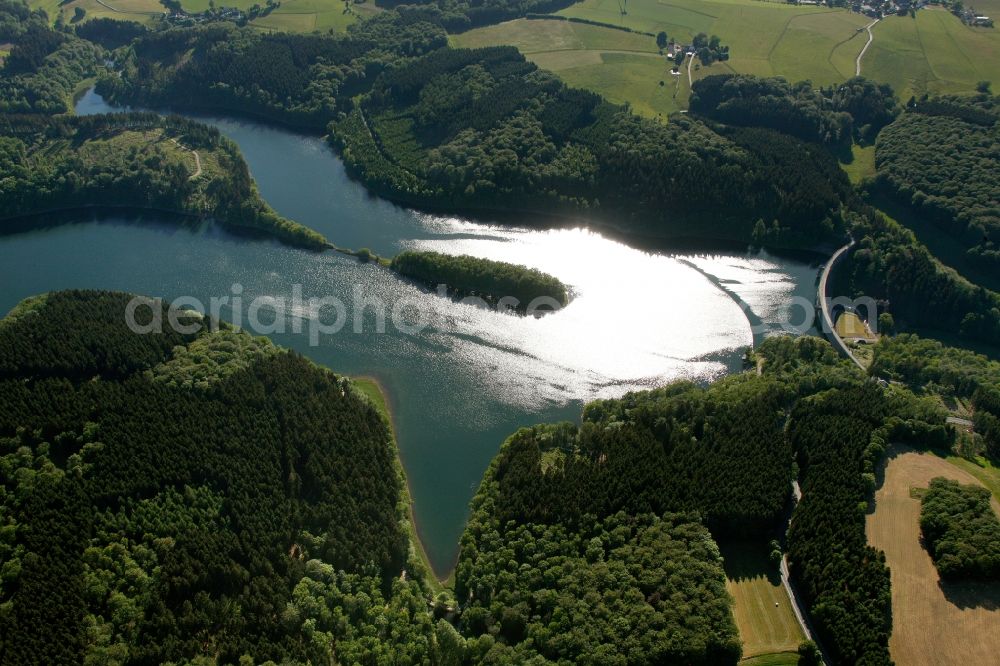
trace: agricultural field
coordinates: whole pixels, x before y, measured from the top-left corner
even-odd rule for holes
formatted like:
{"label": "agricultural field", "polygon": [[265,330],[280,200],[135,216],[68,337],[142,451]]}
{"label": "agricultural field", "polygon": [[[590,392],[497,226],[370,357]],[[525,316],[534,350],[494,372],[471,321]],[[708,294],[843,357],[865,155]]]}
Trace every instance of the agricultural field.
{"label": "agricultural field", "polygon": [[799,645],[805,638],[792,609],[790,600],[780,580],[777,568],[768,561],[766,545],[759,543],[732,543],[721,547],[727,580],[726,587],[735,600],[734,615],[743,645],[744,664],[748,664],[751,657],[761,660],[751,662],[758,666],[797,663],[797,654],[793,654],[790,659],[788,653],[795,653]]}
{"label": "agricultural field", "polygon": [[975,28],[964,25],[960,20],[943,9],[929,8],[916,12],[916,18],[894,16],[883,20],[873,28],[874,41],[862,62],[862,73],[866,76],[890,83],[903,101],[912,95],[973,92],[977,81],[987,80],[1000,85],[1000,30],[993,28]]}
{"label": "agricultural field", "polygon": [[[920,453],[905,447],[895,447],[890,451],[884,482],[875,494],[875,511],[866,518],[869,543],[885,552],[892,575],[893,634],[890,639],[890,652],[896,663],[913,666],[953,664],[960,665],[993,663],[1000,650],[1000,633],[995,628],[1000,625],[1000,584],[982,585],[942,584],[930,556],[921,544],[919,522],[920,507],[919,490],[927,488],[931,479],[940,476],[966,483],[979,484],[976,477],[944,459],[929,453]],[[1000,504],[994,501],[994,509],[1000,512]]]}
{"label": "agricultural field", "polygon": [[[371,0],[358,4],[341,0],[281,0],[281,6],[268,15],[254,21],[250,24],[261,29],[294,32],[332,31],[344,32],[349,24],[380,11]],[[134,21],[147,24],[164,14],[165,7],[157,0],[77,0],[60,6],[60,0],[29,0],[30,7],[45,9],[52,22],[62,12],[67,22],[72,18],[75,8],[80,7],[87,11],[86,20],[100,17]],[[215,0],[216,7],[233,7],[245,10],[256,4],[265,5],[264,0]],[[210,0],[181,0],[181,5],[187,12],[196,13],[209,9]]]}
{"label": "agricultural field", "polygon": [[723,65],[736,72],[763,75],[781,75],[791,80],[809,79],[818,84],[827,85],[854,75],[854,60],[867,40],[857,30],[869,22],[867,18],[844,10],[821,7],[803,7],[759,0],[672,0],[668,3],[657,0],[633,0],[626,5],[627,14],[622,17],[618,0],[585,0],[564,10],[560,14],[617,24],[653,33],[661,31],[687,44],[696,33],[717,34],[731,49],[732,58]]}
{"label": "agricultural field", "polygon": [[61,5],[59,0],[29,0],[29,4],[32,9],[44,9],[53,23],[61,12],[66,22],[70,23],[77,7],[84,9],[86,13],[85,21],[96,18],[111,18],[119,20],[129,20],[146,24],[163,15],[165,8],[158,0],[99,0],[77,0]]}
{"label": "agricultural field", "polygon": [[450,40],[453,46],[471,48],[496,45],[513,44],[528,58],[540,67],[555,73],[569,85],[598,92],[614,103],[630,103],[635,111],[646,116],[668,115],[685,106],[689,92],[685,76],[673,76],[670,71],[672,64],[658,54],[654,37],[621,30],[557,20],[537,20],[519,19],[451,36]]}
{"label": "agricultural field", "polygon": [[[866,27],[870,18],[841,9],[796,6],[760,0],[638,0],[627,2],[624,16],[619,0],[584,0],[557,14],[607,23],[653,34],[662,31],[685,44],[697,33],[716,34],[731,48],[731,60],[703,68],[697,62],[691,70],[693,80],[715,73],[731,72],[784,77],[791,81],[808,79],[817,85],[830,85],[855,75],[857,58],[867,41]],[[652,37],[610,28],[559,21],[520,19],[451,36],[454,46],[514,45],[539,66],[554,72],[570,85],[593,90],[618,103],[629,102],[637,112],[650,116],[663,115],[685,108],[689,94],[686,70],[678,77],[671,76],[667,62],[659,57]],[[890,16],[873,26],[874,41],[862,59],[861,74],[890,84],[905,101],[911,94],[972,92],[979,80],[1000,81],[1000,30],[968,27],[944,9],[931,8],[918,11],[915,18]],[[856,179],[870,174],[868,155],[862,155],[855,174]],[[1000,0],[989,0],[978,9],[1000,16]]]}
{"label": "agricultural field", "polygon": [[[731,49],[731,60],[706,67],[695,61],[691,73],[693,81],[710,74],[738,72],[765,75],[780,74],[792,80],[808,78],[819,84],[831,84],[854,75],[855,60],[867,38],[857,30],[868,22],[864,17],[837,9],[795,6],[757,0],[676,0],[668,4],[652,0],[635,0],[627,5],[627,14],[622,17],[617,0],[585,0],[562,11],[558,14],[603,22],[649,33],[664,31],[672,38],[688,44],[696,33],[717,34]],[[686,107],[690,91],[685,67],[677,77],[670,73],[671,64],[659,56],[653,37],[612,28],[550,20],[520,19],[451,36],[453,45],[467,47],[512,44],[542,68],[552,71],[570,85],[596,91],[615,103],[630,103],[636,112],[649,116],[666,115]]]}
{"label": "agricultural field", "polygon": [[[269,14],[253,21],[251,25],[265,29],[280,31],[297,32],[329,31],[342,32],[351,24],[363,17],[379,11],[372,0],[359,4],[342,0],[281,0],[280,6]],[[265,5],[263,0],[217,0],[214,5],[247,9],[256,4]],[[180,0],[183,8],[190,12],[200,12],[208,9],[210,0]]]}

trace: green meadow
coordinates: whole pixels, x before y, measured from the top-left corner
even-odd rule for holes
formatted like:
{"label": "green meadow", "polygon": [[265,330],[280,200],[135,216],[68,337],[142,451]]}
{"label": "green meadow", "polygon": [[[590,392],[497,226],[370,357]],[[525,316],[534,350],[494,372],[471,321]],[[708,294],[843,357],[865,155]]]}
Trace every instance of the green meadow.
{"label": "green meadow", "polygon": [[731,59],[722,66],[736,72],[763,75],[781,75],[791,79],[809,78],[818,84],[829,84],[853,75],[854,59],[866,40],[857,30],[869,22],[865,17],[843,10],[824,7],[803,7],[759,0],[671,0],[665,3],[654,0],[632,0],[626,4],[627,14],[622,17],[617,0],[585,0],[560,12],[564,15],[596,20],[654,33],[664,31],[670,36],[688,44],[696,33],[717,34],[731,49]]}
{"label": "green meadow", "polygon": [[994,28],[974,28],[965,25],[954,16],[942,9],[930,8],[917,12],[916,18],[902,17],[888,17],[873,28],[874,42],[862,62],[862,73],[872,78],[890,83],[904,102],[910,95],[973,92],[977,81],[986,80],[1000,86],[1000,31]]}
{"label": "green meadow", "polygon": [[[592,20],[654,34],[662,30],[681,43],[689,43],[697,33],[718,34],[731,48],[731,60],[705,67],[695,62],[691,73],[694,80],[710,74],[736,72],[763,75],[781,75],[792,80],[809,79],[824,86],[853,76],[856,58],[866,40],[866,33],[858,32],[869,20],[841,9],[792,6],[782,3],[753,0],[672,0],[668,3],[655,0],[631,0],[623,17],[617,0],[586,0],[561,11],[560,15]],[[671,64],[658,55],[654,38],[613,28],[560,21],[521,19],[475,30],[451,37],[455,46],[515,45],[540,67],[551,70],[569,84],[596,91],[617,103],[629,102],[637,112],[651,116],[667,114],[686,107],[689,91],[686,68],[678,78],[670,74]]]}
{"label": "green meadow", "polygon": [[164,13],[165,7],[156,0],[102,0],[103,4],[93,0],[77,0],[64,4],[60,4],[60,0],[29,0],[28,4],[33,9],[44,9],[52,23],[62,13],[65,21],[69,23],[73,17],[76,7],[86,10],[86,20],[97,18],[110,18],[120,20],[128,20],[148,24]]}
{"label": "green meadow", "polygon": [[[855,75],[856,61],[867,40],[869,18],[841,9],[796,6],[760,0],[629,0],[623,16],[619,0],[585,0],[559,12],[563,16],[580,18],[651,33],[663,32],[685,44],[697,33],[716,34],[731,48],[731,60],[704,68],[696,63],[692,69],[693,80],[714,73],[732,72],[784,77],[791,81],[810,80],[817,85],[831,85]],[[519,19],[452,36],[454,46],[514,45],[539,66],[556,73],[569,84],[595,91],[618,103],[629,102],[636,111],[648,116],[665,115],[685,107],[689,93],[686,70],[679,78],[670,75],[670,64],[658,55],[653,38],[612,28],[550,20]],[[873,26],[874,41],[862,60],[861,74],[890,84],[904,100],[912,94],[973,92],[978,81],[989,80],[1000,88],[1000,30],[968,27],[944,9],[931,8],[918,11],[915,18],[890,16]],[[1000,0],[987,0],[976,5],[978,10],[1000,17]]]}
{"label": "green meadow", "polygon": [[453,46],[473,48],[492,45],[513,44],[541,68],[554,72],[570,85],[599,92],[611,101],[619,104],[630,103],[637,112],[651,116],[666,115],[686,106],[688,92],[686,78],[670,75],[671,65],[659,54],[653,37],[620,30],[558,20],[520,19],[451,36]]}

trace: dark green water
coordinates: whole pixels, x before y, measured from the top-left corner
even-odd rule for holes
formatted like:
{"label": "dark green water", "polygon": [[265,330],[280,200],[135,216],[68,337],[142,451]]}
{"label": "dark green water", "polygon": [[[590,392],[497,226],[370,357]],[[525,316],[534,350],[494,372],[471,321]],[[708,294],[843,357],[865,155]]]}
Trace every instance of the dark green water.
{"label": "dark green water", "polygon": [[[270,334],[273,339],[343,374],[376,376],[390,395],[403,460],[413,496],[420,535],[437,571],[444,574],[454,561],[470,498],[502,441],[517,428],[543,421],[576,420],[585,401],[649,387],[682,377],[706,382],[739,368],[742,351],[755,340],[749,320],[775,323],[793,296],[811,302],[818,267],[804,261],[759,254],[658,254],[639,251],[580,228],[542,231],[419,214],[373,197],[346,176],[341,163],[322,141],[245,121],[206,118],[239,144],[266,200],[282,214],[317,229],[340,246],[369,248],[389,256],[407,247],[423,247],[531,264],[555,275],[572,287],[575,298],[564,311],[538,319],[499,314],[428,294],[380,269],[333,253],[313,254],[266,241],[238,238],[215,229],[191,231],[149,215],[141,219],[77,217],[72,223],[0,237],[0,310],[5,311],[30,294],[65,288],[117,289],[174,299],[186,295],[207,304],[212,297],[232,296],[238,283],[242,306],[222,308],[224,318],[247,317],[247,305],[259,297],[270,299],[261,319],[268,324],[276,311],[287,332]],[[339,333],[320,336],[318,345],[311,345],[307,325],[298,335],[291,330],[309,311],[280,301],[291,297],[296,284],[305,298],[335,296],[346,304],[348,323]],[[383,333],[376,331],[375,300],[389,309],[404,301],[422,309],[434,323],[415,335],[399,330],[390,314]],[[92,92],[80,101],[78,112],[93,113],[111,110]],[[354,332],[354,315],[360,311],[361,333]]]}

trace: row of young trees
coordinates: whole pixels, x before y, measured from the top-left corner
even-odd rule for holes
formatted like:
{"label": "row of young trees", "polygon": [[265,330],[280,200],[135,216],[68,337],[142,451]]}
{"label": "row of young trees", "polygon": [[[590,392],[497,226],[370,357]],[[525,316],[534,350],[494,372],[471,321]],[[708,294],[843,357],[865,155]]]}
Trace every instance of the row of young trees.
{"label": "row of young trees", "polygon": [[985,488],[974,485],[963,485],[951,480],[939,477],[932,480],[928,490],[921,500],[920,524],[924,542],[942,578],[951,580],[1000,581],[1000,522],[991,505],[991,492]]}

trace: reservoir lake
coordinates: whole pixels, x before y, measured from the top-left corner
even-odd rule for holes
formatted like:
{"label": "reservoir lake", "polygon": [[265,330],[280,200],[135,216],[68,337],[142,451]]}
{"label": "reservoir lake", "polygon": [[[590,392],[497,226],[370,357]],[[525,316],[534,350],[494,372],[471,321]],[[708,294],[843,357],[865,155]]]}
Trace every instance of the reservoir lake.
{"label": "reservoir lake", "polygon": [[[411,248],[478,256],[533,266],[557,277],[571,288],[572,300],[562,311],[540,317],[520,317],[454,301],[402,280],[385,269],[332,251],[318,253],[289,248],[271,240],[236,236],[212,226],[191,228],[153,214],[102,216],[82,212],[64,223],[0,236],[0,311],[6,312],[26,296],[70,287],[121,290],[173,300],[184,296],[207,305],[212,298],[230,297],[220,311],[224,319],[247,321],[249,304],[261,303],[260,320],[277,330],[268,337],[339,373],[376,377],[388,395],[421,540],[438,575],[446,575],[453,565],[470,501],[485,469],[505,438],[521,427],[541,422],[578,420],[584,403],[684,378],[704,383],[741,369],[745,349],[780,327],[790,302],[812,303],[821,257],[781,256],[753,250],[637,249],[579,225],[550,229],[494,223],[416,212],[375,197],[348,177],[340,160],[323,140],[250,121],[197,115],[238,143],[265,200],[280,214],[317,230],[340,247],[367,248],[386,257]],[[345,305],[346,324],[339,332],[310,337],[308,303],[293,303],[294,293],[310,298],[334,297]],[[76,105],[80,114],[115,111],[91,90]],[[413,332],[418,311],[429,325]]]}

